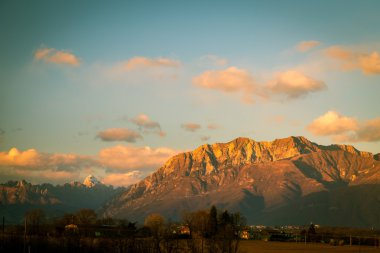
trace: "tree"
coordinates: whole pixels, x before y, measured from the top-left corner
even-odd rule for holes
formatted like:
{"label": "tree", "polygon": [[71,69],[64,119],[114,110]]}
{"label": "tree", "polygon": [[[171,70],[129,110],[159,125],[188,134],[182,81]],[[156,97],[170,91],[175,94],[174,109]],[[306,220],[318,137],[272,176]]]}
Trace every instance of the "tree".
{"label": "tree", "polygon": [[160,241],[164,238],[165,230],[165,219],[159,214],[149,214],[151,215],[147,216],[144,222],[144,226],[149,228],[152,234],[156,251],[160,253],[161,252],[160,245]]}
{"label": "tree", "polygon": [[218,222],[217,217],[217,210],[215,206],[213,205],[210,210],[209,217],[209,235],[212,236],[216,235],[217,231]]}
{"label": "tree", "polygon": [[31,234],[38,234],[40,231],[40,226],[44,223],[45,219],[45,214],[43,210],[39,209],[34,209],[27,212],[26,211],[25,218],[25,222],[26,228],[29,228],[29,231],[27,231]]}
{"label": "tree", "polygon": [[94,210],[90,209],[82,209],[78,211],[75,216],[78,223],[78,224],[86,226],[92,225],[96,223],[97,219],[97,215]]}

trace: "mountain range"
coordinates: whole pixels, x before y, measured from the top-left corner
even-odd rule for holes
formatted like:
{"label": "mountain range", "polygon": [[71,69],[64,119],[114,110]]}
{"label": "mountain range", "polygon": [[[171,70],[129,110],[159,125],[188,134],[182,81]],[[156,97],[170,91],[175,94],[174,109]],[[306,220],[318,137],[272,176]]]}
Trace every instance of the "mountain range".
{"label": "mountain range", "polygon": [[115,188],[103,184],[93,176],[89,175],[82,183],[78,182],[67,183],[63,185],[41,184],[34,185],[23,180],[19,181],[10,181],[6,183],[0,184],[0,216],[4,216],[8,223],[20,223],[23,219],[25,212],[31,209],[43,209],[47,215],[51,217],[55,217],[63,215],[64,213],[75,212],[83,208],[98,209],[108,200],[115,194],[121,192],[123,188]]}
{"label": "mountain range", "polygon": [[222,210],[239,211],[246,217],[249,224],[279,225],[284,224],[307,224],[311,222],[327,225],[363,227],[373,226],[380,227],[380,155],[360,151],[349,145],[318,145],[303,137],[290,137],[269,142],[259,142],[246,138],[238,138],[227,143],[205,144],[192,151],[179,154],[171,158],[157,171],[113,197],[102,209],[103,215],[141,221],[149,214],[155,212],[175,220],[180,219],[183,212],[210,208],[213,204]]}

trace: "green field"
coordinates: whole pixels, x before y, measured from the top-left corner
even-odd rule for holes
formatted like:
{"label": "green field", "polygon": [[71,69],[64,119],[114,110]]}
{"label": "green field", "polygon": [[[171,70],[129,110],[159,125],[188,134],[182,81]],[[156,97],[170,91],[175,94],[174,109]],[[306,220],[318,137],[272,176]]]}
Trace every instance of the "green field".
{"label": "green field", "polygon": [[380,252],[380,248],[372,246],[332,246],[328,244],[314,243],[310,243],[305,245],[304,243],[299,243],[277,242],[270,242],[260,241],[254,240],[256,241],[241,241],[240,244],[241,253],[272,253],[276,252],[283,253],[289,253],[294,252],[298,253],[305,252],[341,252],[354,252],[358,253],[375,252]]}

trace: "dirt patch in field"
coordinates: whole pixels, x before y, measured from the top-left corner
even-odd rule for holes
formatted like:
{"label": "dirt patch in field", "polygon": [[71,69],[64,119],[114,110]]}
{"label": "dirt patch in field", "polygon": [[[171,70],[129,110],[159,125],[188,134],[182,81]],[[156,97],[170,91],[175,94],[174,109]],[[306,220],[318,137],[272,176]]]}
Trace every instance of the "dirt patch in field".
{"label": "dirt patch in field", "polygon": [[276,252],[283,253],[306,252],[310,253],[331,252],[359,253],[376,252],[380,252],[380,248],[378,248],[367,246],[332,246],[328,244],[312,243],[307,244],[301,243],[276,242],[254,241],[241,241],[240,243],[241,253],[272,253]]}

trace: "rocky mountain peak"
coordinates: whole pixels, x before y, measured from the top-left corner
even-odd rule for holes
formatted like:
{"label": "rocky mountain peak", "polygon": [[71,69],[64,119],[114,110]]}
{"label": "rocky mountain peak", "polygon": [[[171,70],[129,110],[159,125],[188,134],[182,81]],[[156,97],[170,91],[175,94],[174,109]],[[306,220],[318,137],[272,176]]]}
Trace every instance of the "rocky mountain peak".
{"label": "rocky mountain peak", "polygon": [[83,184],[84,185],[89,188],[91,188],[97,185],[101,184],[101,183],[95,176],[91,175],[88,176],[84,179]]}

